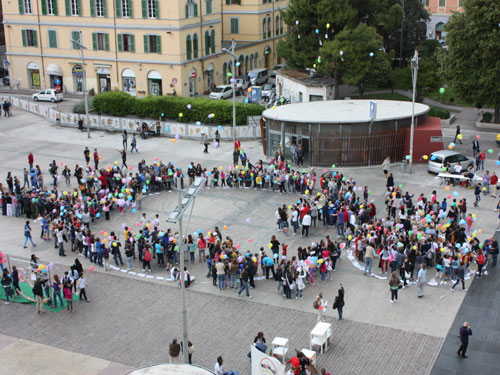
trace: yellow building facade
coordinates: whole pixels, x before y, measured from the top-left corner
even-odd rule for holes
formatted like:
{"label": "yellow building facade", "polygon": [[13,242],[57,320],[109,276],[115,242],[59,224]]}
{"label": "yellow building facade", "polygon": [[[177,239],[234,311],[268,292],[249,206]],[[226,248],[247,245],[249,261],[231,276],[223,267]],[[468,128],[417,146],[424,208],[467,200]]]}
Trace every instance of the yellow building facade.
{"label": "yellow building facade", "polygon": [[228,82],[227,72],[232,72],[232,57],[222,51],[222,47],[229,47],[233,38],[237,44],[235,52],[238,58],[236,75],[243,75],[252,69],[271,67],[280,62],[275,50],[278,41],[287,31],[279,11],[288,8],[288,0],[154,0],[3,0],[4,21],[9,74],[12,86],[31,89],[57,88],[69,93],[82,92],[82,62],[80,46],[75,41],[83,45],[87,78],[87,88],[95,93],[118,89],[136,96],[177,94],[184,96],[200,95],[209,91],[212,86]]}

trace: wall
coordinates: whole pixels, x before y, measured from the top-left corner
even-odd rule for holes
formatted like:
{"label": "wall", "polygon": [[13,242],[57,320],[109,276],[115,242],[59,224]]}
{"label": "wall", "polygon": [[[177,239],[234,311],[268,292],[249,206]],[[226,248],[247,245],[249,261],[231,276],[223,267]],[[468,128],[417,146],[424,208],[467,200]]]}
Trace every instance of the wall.
{"label": "wall", "polygon": [[[414,136],[413,163],[427,163],[427,161],[421,158],[424,155],[430,155],[433,151],[443,150],[442,133],[441,120],[437,117],[427,117],[427,121],[416,128],[415,127]],[[405,155],[409,155],[410,139],[411,132],[409,128],[407,129],[406,140]],[[431,142],[431,137],[440,137],[441,141],[435,142]],[[401,160],[392,160],[398,162]]]}
{"label": "wall", "polygon": [[334,86],[307,86],[302,84],[296,80],[287,77],[282,75],[277,74],[276,79],[276,89],[277,95],[280,95],[279,86],[282,83],[282,95],[286,98],[291,97],[292,103],[296,103],[300,102],[299,98],[300,98],[299,92],[303,92],[303,98],[302,102],[309,102],[309,95],[319,95],[323,96],[323,100],[334,100]]}
{"label": "wall", "polygon": [[[193,124],[173,122],[160,122],[161,126],[161,136],[172,138],[176,138],[195,139],[201,138],[201,133],[207,133],[210,138],[215,138],[215,131],[219,129],[220,136],[222,140],[232,140],[233,134],[233,130],[232,126],[203,125],[199,126]],[[78,118],[81,117],[85,120],[85,115],[61,112],[41,103],[30,101],[13,96],[3,95],[0,98],[0,103],[9,98],[13,106],[40,116],[49,121],[56,123],[57,119],[60,119],[60,125],[65,126],[77,127]],[[115,132],[120,132],[125,129],[128,132],[135,132],[138,126],[145,122],[151,124],[155,123],[151,119],[125,118],[95,115],[89,115],[89,121],[91,125],[91,129]],[[248,117],[248,126],[236,126],[236,137],[242,139],[261,139],[261,132],[260,125],[257,117]]]}

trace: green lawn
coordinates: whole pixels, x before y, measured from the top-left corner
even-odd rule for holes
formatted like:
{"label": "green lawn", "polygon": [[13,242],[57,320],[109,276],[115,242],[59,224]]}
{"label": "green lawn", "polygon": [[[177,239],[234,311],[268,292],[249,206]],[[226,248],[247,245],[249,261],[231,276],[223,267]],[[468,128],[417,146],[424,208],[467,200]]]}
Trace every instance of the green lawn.
{"label": "green lawn", "polygon": [[469,103],[461,99],[454,94],[453,89],[449,87],[445,88],[445,92],[442,94],[437,90],[425,96],[431,99],[440,102],[444,104],[471,107],[475,107],[475,103]]}

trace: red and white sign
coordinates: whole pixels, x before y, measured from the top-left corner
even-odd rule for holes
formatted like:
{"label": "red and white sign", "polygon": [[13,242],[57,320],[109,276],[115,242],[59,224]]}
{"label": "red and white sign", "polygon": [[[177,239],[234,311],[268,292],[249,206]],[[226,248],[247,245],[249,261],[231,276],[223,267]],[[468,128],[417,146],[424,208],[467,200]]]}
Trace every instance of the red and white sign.
{"label": "red and white sign", "polygon": [[196,78],[196,72],[192,72],[191,75],[192,78]]}

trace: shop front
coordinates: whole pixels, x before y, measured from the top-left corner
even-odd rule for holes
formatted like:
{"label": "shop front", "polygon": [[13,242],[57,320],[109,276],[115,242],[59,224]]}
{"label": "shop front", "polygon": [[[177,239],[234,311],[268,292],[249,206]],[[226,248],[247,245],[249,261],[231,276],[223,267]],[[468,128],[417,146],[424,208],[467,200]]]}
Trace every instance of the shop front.
{"label": "shop front", "polygon": [[28,77],[30,84],[30,88],[35,89],[40,89],[40,72],[38,64],[34,62],[31,62],[27,65]]}
{"label": "shop front", "polygon": [[104,92],[109,91],[111,90],[111,86],[110,73],[109,67],[99,66],[96,70],[99,92]]}
{"label": "shop front", "polygon": [[136,76],[134,72],[130,69],[124,69],[122,73],[123,91],[131,95],[132,96],[136,96],[137,92],[136,81]]}
{"label": "shop front", "polygon": [[148,73],[148,86],[149,94],[153,96],[162,96],[162,78],[161,74],[157,71],[153,70]]}
{"label": "shop front", "polygon": [[56,91],[62,92],[63,90],[63,75],[61,67],[56,63],[53,63],[48,65],[46,73],[50,80],[50,88],[56,89]]}
{"label": "shop front", "polygon": [[83,92],[83,78],[84,72],[83,68],[81,64],[75,64],[72,69],[73,82],[74,92],[79,93]]}

